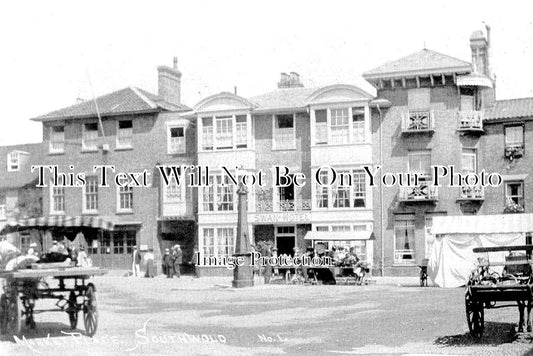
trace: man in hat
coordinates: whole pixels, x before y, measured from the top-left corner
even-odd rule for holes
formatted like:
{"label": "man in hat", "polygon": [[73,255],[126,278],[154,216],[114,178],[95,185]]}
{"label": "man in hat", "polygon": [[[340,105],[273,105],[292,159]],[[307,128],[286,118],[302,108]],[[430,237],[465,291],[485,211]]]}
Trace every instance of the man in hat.
{"label": "man in hat", "polygon": [[170,252],[169,248],[165,248],[165,253],[163,257],[163,271],[166,275],[168,279],[173,277],[173,270],[174,264],[173,257],[170,253]]}
{"label": "man in hat", "polygon": [[27,251],[27,255],[31,255],[39,257],[38,256],[38,254],[36,250],[37,246],[38,245],[34,242],[31,242]]}
{"label": "man in hat", "polygon": [[54,240],[52,246],[49,251],[50,252],[58,252],[58,245],[56,240]]}
{"label": "man in hat", "polygon": [[181,249],[180,245],[175,245],[173,251],[173,274],[179,278],[181,277],[181,273],[180,269],[183,262],[183,253]]}

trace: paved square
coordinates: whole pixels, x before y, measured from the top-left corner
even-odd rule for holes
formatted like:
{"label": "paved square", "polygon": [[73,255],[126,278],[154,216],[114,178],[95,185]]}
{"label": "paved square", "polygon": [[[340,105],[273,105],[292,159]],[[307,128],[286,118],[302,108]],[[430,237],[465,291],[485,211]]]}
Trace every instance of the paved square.
{"label": "paved square", "polygon": [[[83,336],[83,329],[69,330],[67,313],[44,313],[36,315],[37,330],[25,330],[25,337],[16,342],[0,341],[0,355],[230,355],[315,355],[420,354],[479,355],[524,354],[533,348],[532,344],[510,342],[509,331],[519,318],[517,308],[487,310],[485,314],[486,332],[480,341],[473,340],[469,335],[465,318],[463,289],[420,288],[415,286],[416,279],[379,279],[377,285],[365,286],[308,286],[262,285],[247,289],[232,289],[230,278],[193,279],[189,276],[171,280],[161,277],[152,279],[112,276],[94,278],[98,292],[99,328],[93,339]],[[50,302],[38,300],[38,308],[51,307]],[[78,327],[84,327],[81,317]]]}

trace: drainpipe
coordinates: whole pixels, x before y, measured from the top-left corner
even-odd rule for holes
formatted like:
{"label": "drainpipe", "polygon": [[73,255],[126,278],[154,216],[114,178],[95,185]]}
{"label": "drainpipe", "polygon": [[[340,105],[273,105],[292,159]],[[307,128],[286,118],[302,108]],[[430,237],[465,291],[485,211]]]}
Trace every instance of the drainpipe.
{"label": "drainpipe", "polygon": [[[384,250],[384,235],[383,228],[384,230],[383,194],[383,184],[380,184],[380,233],[381,255],[380,272],[382,277],[384,277],[384,261],[385,257]],[[382,175],[383,165],[383,151],[382,128],[382,112],[378,103],[376,106],[378,112],[379,118],[379,134],[380,160],[379,158],[381,168],[380,173],[380,179]]]}

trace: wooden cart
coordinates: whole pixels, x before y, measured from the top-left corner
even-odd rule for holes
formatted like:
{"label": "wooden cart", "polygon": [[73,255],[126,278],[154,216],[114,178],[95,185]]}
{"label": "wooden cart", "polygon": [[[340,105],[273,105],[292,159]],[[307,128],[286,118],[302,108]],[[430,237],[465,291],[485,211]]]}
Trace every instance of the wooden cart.
{"label": "wooden cart", "polygon": [[[87,283],[91,277],[106,274],[108,271],[95,267],[61,267],[47,268],[46,264],[35,264],[32,269],[23,269],[15,271],[0,271],[0,278],[6,280],[0,298],[0,335],[20,335],[22,330],[22,318],[25,317],[25,325],[30,328],[35,328],[34,314],[49,311],[60,311],[68,314],[71,329],[76,329],[78,321],[79,312],[83,312],[84,327],[87,335],[93,336],[97,330],[98,320],[96,289],[93,283]],[[35,310],[35,304],[38,299],[56,299],[56,308],[47,310]],[[52,278],[58,281],[58,287],[52,287],[47,283],[46,278]]]}
{"label": "wooden cart", "polygon": [[[533,283],[531,250],[533,252],[533,245],[475,248],[474,253],[485,253],[506,251],[510,254],[505,258],[505,262],[492,262],[487,258],[480,258],[476,268],[471,274],[466,286],[465,297],[465,306],[468,326],[471,336],[478,338],[482,336],[484,328],[484,309],[489,309],[513,306],[518,306],[520,314],[519,330],[523,327],[524,307],[533,301]],[[496,272],[489,267],[504,266],[502,274]],[[525,251],[525,255],[514,255],[514,251]],[[502,302],[514,302],[514,304],[497,304]]]}

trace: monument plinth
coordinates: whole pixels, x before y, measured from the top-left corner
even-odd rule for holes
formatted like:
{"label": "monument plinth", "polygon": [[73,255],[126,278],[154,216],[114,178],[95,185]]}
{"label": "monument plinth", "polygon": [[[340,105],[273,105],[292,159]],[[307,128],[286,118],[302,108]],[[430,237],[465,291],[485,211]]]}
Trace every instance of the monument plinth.
{"label": "monument plinth", "polygon": [[232,287],[236,288],[251,287],[254,285],[253,272],[253,268],[251,265],[251,248],[248,234],[247,211],[247,195],[248,191],[246,187],[241,183],[238,188],[237,192],[238,198],[238,211],[237,234],[235,244],[235,249],[234,256],[242,258],[244,263],[241,265],[237,265],[234,270],[234,278],[232,282]]}

